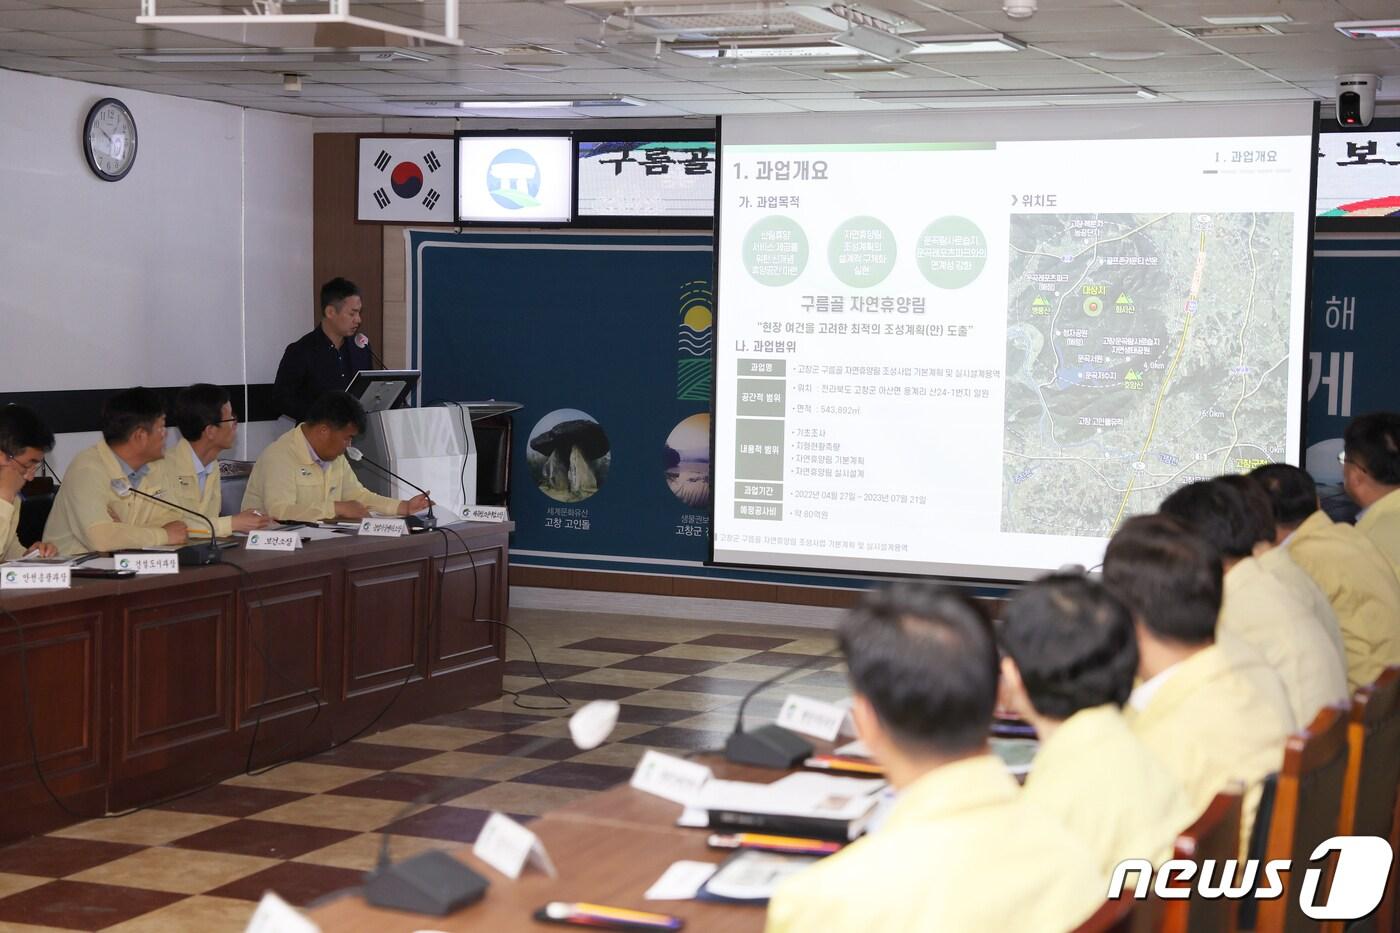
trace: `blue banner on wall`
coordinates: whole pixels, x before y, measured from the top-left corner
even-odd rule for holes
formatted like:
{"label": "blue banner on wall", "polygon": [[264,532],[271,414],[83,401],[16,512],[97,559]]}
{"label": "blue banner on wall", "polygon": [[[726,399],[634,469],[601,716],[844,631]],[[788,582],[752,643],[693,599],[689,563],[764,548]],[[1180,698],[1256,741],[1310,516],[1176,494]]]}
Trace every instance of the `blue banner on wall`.
{"label": "blue banner on wall", "polygon": [[712,251],[709,235],[413,234],[411,241],[421,369],[424,400],[509,399],[525,406],[515,417],[511,509],[517,528],[512,548],[523,556],[584,555],[697,565],[707,558],[710,498],[709,421],[713,343]]}
{"label": "blue banner on wall", "polygon": [[1400,389],[1395,378],[1395,354],[1400,345],[1400,315],[1396,311],[1396,270],[1400,260],[1400,242],[1374,239],[1370,240],[1317,240],[1314,253],[1308,363],[1308,403],[1306,415],[1307,454],[1304,466],[1321,485],[1341,484],[1341,469],[1337,458],[1346,424],[1355,416],[1376,410],[1400,410]]}

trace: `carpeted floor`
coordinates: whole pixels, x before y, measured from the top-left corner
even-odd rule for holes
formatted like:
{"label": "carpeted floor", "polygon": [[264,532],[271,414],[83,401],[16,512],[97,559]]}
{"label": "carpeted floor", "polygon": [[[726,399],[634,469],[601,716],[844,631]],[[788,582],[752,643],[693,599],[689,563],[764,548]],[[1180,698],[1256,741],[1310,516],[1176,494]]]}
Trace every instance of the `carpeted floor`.
{"label": "carpeted floor", "polygon": [[[487,704],[371,735],[324,754],[254,776],[237,776],[205,792],[125,817],[77,824],[0,849],[0,930],[242,931],[261,894],[269,889],[300,906],[357,884],[374,861],[385,829],[396,859],[432,848],[469,844],[493,809],[525,820],[626,780],[647,747],[679,754],[721,746],[743,695],[758,682],[831,650],[833,638],[817,629],[516,609],[510,622],[526,634],[557,691],[573,702],[571,709],[521,709],[510,695]],[[567,738],[567,713],[595,698],[615,699],[623,705],[620,721],[608,744],[582,753]],[[504,686],[530,707],[563,706],[539,677],[523,642],[511,635]],[[790,688],[817,699],[836,700],[847,693],[839,661],[823,659],[789,678]],[[750,720],[771,719],[787,689],[779,687],[749,705]],[[439,795],[434,805],[411,807],[426,791]]]}

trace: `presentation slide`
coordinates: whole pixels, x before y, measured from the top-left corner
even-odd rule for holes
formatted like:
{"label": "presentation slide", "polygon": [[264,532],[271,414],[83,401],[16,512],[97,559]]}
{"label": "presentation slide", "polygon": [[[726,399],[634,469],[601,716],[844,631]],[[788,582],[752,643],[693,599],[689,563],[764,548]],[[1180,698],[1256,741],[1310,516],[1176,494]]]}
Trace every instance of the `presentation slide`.
{"label": "presentation slide", "polygon": [[715,171],[715,142],[653,141],[580,141],[578,145],[578,217],[709,217],[714,209]]}
{"label": "presentation slide", "polygon": [[722,563],[1023,580],[1067,564],[1097,566],[1113,530],[1185,483],[1274,461],[1298,462],[1301,435],[1302,371],[1315,121],[1311,104],[1238,107],[1142,107],[1084,113],[1076,109],[995,114],[832,115],[725,119],[721,137],[716,356],[714,560]]}
{"label": "presentation slide", "polygon": [[573,140],[568,134],[532,136],[513,135],[493,136],[458,136],[457,141],[457,220],[464,222],[489,223],[563,223],[572,220],[573,198]]}

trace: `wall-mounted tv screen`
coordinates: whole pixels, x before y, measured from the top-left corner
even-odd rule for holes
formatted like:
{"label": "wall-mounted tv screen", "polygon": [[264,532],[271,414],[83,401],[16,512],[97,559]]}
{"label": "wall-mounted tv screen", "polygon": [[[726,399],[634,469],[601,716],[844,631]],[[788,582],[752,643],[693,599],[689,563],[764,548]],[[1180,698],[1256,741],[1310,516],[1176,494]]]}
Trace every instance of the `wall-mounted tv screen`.
{"label": "wall-mounted tv screen", "polygon": [[1315,208],[1317,230],[1321,232],[1368,232],[1400,230],[1400,119],[1377,119],[1366,129],[1340,128],[1332,121],[1324,121],[1319,137],[1317,185]]}
{"label": "wall-mounted tv screen", "polygon": [[577,134],[578,220],[596,226],[659,226],[710,227],[713,211],[715,187],[715,139],[712,131],[688,131],[680,135],[671,132]]}
{"label": "wall-mounted tv screen", "polygon": [[460,223],[537,225],[567,223],[572,219],[574,174],[572,137],[568,132],[520,134],[493,132],[459,132],[457,136],[456,217]]}

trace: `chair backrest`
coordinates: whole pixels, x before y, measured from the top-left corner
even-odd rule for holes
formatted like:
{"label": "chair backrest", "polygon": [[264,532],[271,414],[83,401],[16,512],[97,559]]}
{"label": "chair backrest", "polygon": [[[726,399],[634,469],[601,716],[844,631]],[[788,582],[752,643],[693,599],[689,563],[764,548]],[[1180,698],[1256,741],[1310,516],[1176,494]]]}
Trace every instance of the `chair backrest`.
{"label": "chair backrest", "polygon": [[[1400,802],[1397,797],[1400,786],[1400,667],[1391,666],[1375,682],[1358,690],[1353,699],[1348,730],[1349,756],[1338,835],[1372,835],[1390,839],[1393,850],[1400,842]],[[1378,933],[1391,933],[1397,928],[1395,885],[1394,881],[1376,919]]]}
{"label": "chair backrest", "polygon": [[[1294,868],[1283,876],[1284,892],[1281,896],[1258,903],[1258,929],[1264,931],[1316,931],[1317,922],[1306,917],[1299,908],[1299,890],[1312,852],[1318,845],[1336,834],[1347,767],[1347,709],[1341,705],[1324,707],[1309,726],[1288,738],[1278,779],[1274,809],[1269,824],[1266,860],[1290,860]],[[1330,888],[1331,869],[1329,865],[1320,891]]]}
{"label": "chair backrest", "polygon": [[1130,933],[1133,927],[1133,919],[1135,911],[1135,902],[1129,894],[1119,898],[1107,900],[1097,911],[1077,927],[1071,933]]}
{"label": "chair backrest", "polygon": [[[1242,812],[1242,789],[1236,785],[1216,796],[1201,816],[1179,835],[1175,844],[1173,857],[1200,863],[1213,859],[1218,870],[1229,860],[1237,860]],[[1237,901],[1226,898],[1207,900],[1197,897],[1184,899],[1162,899],[1158,901],[1160,916],[1158,928],[1162,933],[1233,933],[1237,928]]]}

